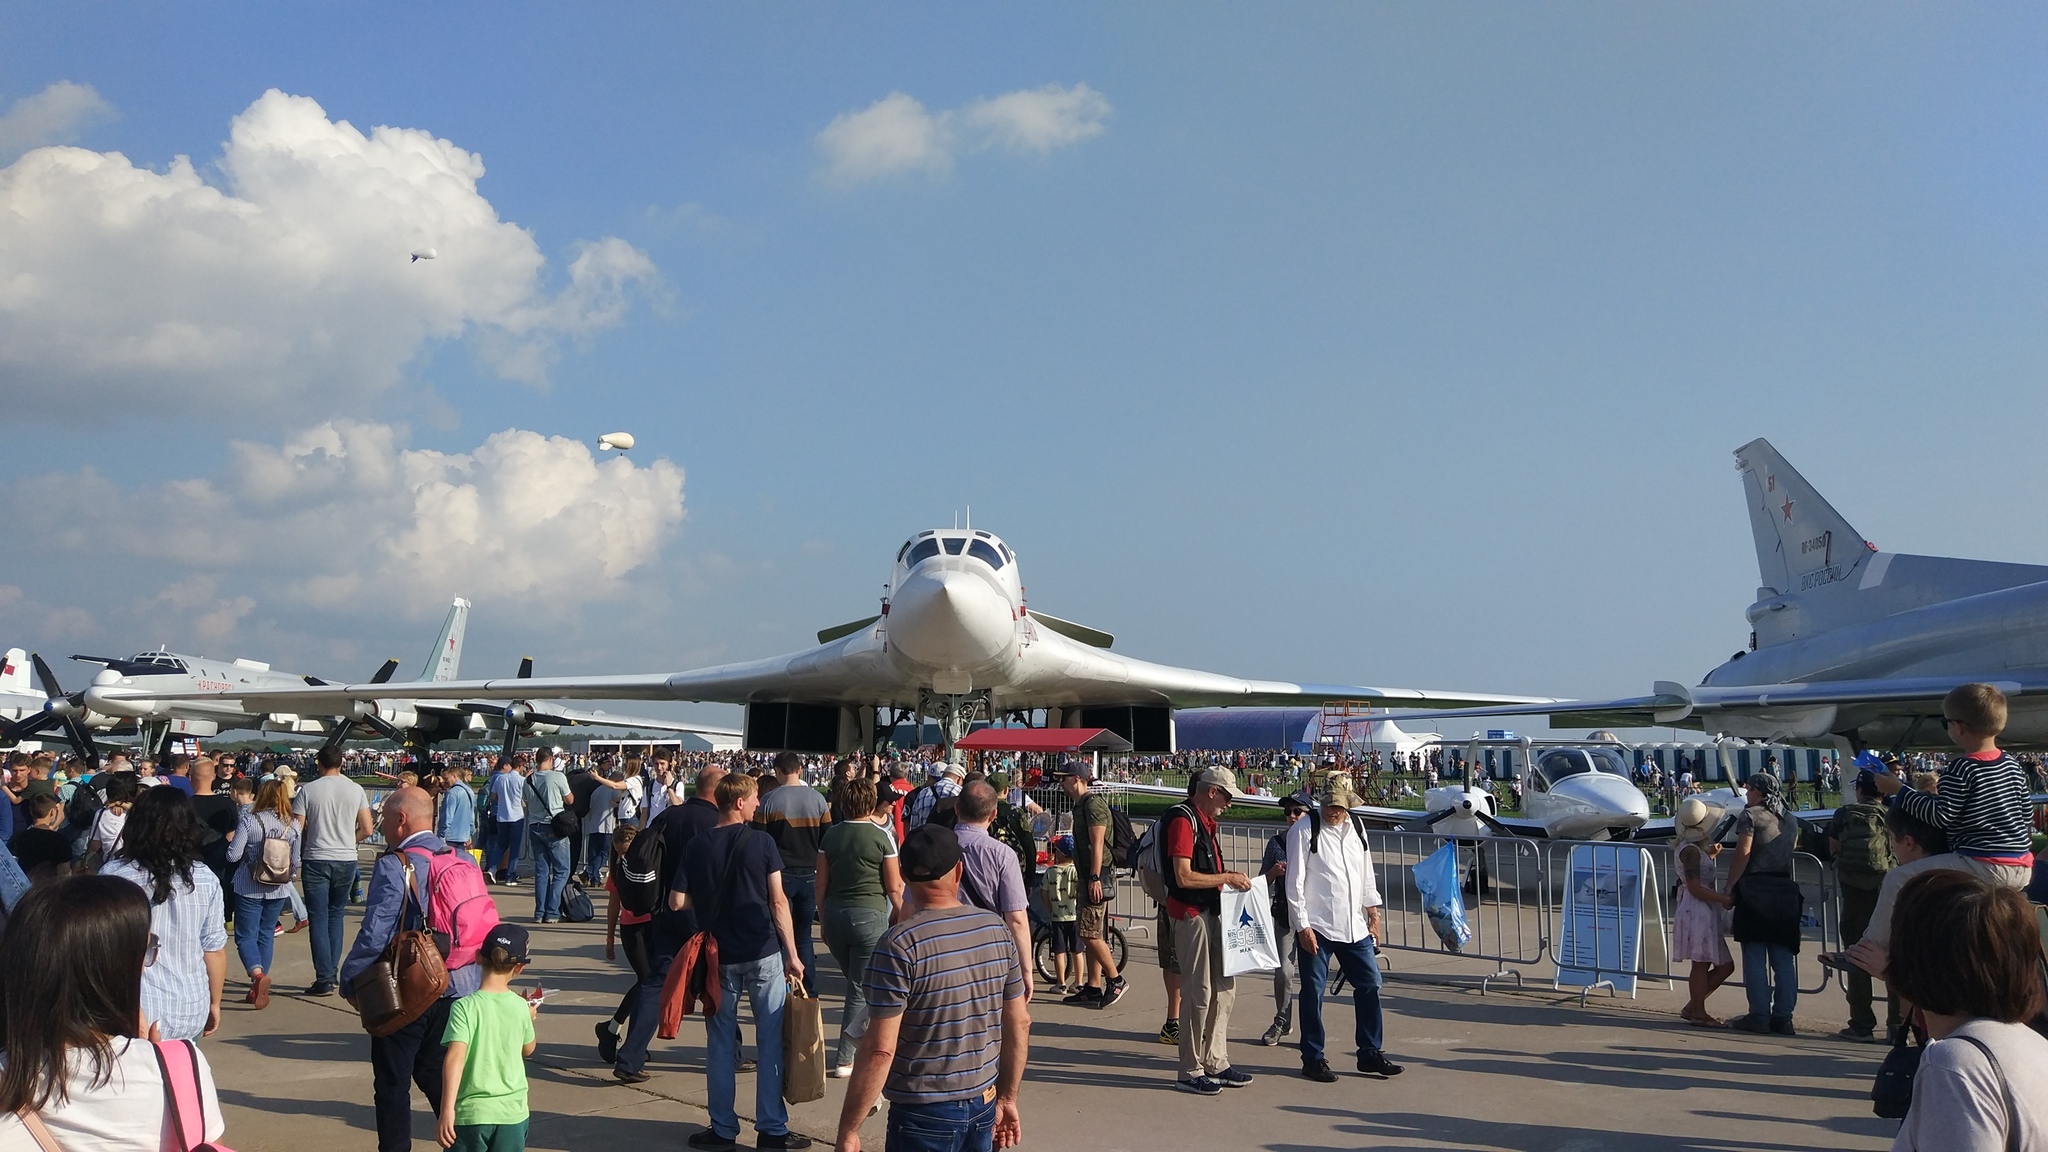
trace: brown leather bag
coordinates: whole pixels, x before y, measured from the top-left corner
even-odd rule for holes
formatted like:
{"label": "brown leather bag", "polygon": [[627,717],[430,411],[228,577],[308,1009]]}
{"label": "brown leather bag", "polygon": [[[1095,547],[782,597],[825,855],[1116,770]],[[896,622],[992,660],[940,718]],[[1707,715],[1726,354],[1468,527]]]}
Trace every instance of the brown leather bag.
{"label": "brown leather bag", "polygon": [[[419,906],[414,865],[400,853],[406,891],[396,932],[380,958],[359,976],[352,987],[364,1029],[373,1037],[388,1036],[421,1017],[447,990],[450,982],[444,959],[432,933],[427,930],[425,910]],[[417,911],[419,928],[405,929],[405,906]]]}

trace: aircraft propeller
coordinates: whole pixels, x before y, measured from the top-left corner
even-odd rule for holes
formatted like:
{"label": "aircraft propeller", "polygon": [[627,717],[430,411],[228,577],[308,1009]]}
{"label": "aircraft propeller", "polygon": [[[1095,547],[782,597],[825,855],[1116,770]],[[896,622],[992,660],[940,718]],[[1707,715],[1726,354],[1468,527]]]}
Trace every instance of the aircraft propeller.
{"label": "aircraft propeller", "polygon": [[[514,702],[503,710],[506,734],[500,753],[499,763],[508,763],[515,753],[519,736],[529,723],[530,710],[524,702]],[[517,679],[531,679],[534,665],[531,656],[522,658],[516,675]]]}
{"label": "aircraft propeller", "polygon": [[[373,702],[360,701],[355,704],[351,713],[338,719],[332,732],[324,743],[323,747],[338,747],[349,738],[357,724],[364,724],[396,743],[403,743],[403,733],[380,716]],[[370,683],[380,684],[388,682],[400,666],[399,659],[390,658],[371,677]],[[324,682],[308,675],[307,682],[316,686]]]}
{"label": "aircraft propeller", "polygon": [[87,713],[83,693],[67,695],[62,689],[49,665],[37,654],[31,654],[31,662],[48,698],[43,710],[36,715],[19,721],[3,722],[5,734],[10,741],[17,741],[51,728],[61,727],[73,749],[95,772],[100,768],[97,748],[83,721]]}

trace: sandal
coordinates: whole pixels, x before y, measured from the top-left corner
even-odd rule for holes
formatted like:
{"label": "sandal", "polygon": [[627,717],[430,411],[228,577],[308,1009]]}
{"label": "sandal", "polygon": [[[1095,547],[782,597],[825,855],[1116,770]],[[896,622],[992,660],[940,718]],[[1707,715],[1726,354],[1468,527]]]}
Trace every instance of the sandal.
{"label": "sandal", "polygon": [[1680,1015],[1681,1020],[1695,1027],[1711,1029],[1726,1029],[1730,1027],[1728,1023],[1703,1012],[1695,1015],[1686,1010],[1681,1010]]}

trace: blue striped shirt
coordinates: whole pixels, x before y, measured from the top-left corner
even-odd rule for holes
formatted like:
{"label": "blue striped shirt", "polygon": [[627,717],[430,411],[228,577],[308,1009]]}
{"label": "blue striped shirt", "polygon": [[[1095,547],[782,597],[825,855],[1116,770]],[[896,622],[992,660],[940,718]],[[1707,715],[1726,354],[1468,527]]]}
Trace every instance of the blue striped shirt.
{"label": "blue striped shirt", "polygon": [[2011,861],[2022,866],[2031,864],[2032,804],[2025,770],[2009,755],[1995,749],[1991,753],[1953,757],[1941,775],[1938,793],[1926,794],[1908,787],[1893,795],[1891,802],[1913,817],[1947,833],[1951,851],[1960,855]]}
{"label": "blue striped shirt", "polygon": [[[203,953],[225,950],[228,942],[222,890],[215,874],[203,862],[193,864],[191,885],[172,877],[170,899],[151,908],[151,929],[159,945],[156,962],[143,970],[140,1004],[145,1018],[158,1024],[163,1039],[199,1039],[211,1005],[211,990]],[[155,882],[148,872],[131,861],[117,858],[107,861],[100,874],[125,878],[142,887],[146,897],[154,897]]]}
{"label": "blue striped shirt", "polygon": [[1004,1002],[1025,996],[1024,973],[1014,938],[1003,920],[982,909],[961,905],[943,909],[923,909],[888,930],[874,950],[864,981],[871,1012],[877,1017],[902,1016],[896,1050],[882,1094],[894,1104],[934,1104],[978,1097],[994,1083],[998,1072]]}

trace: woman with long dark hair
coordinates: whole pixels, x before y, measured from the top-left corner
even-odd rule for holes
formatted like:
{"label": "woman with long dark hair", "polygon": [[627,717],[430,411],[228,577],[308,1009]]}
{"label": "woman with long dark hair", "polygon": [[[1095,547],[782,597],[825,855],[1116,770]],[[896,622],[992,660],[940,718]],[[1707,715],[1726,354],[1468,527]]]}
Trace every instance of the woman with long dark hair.
{"label": "woman with long dark hair", "polygon": [[[160,1054],[147,1038],[141,1000],[142,980],[157,956],[150,904],[133,882],[106,876],[74,875],[35,887],[18,905],[0,942],[0,1040],[0,1147],[27,1147],[42,1144],[32,1130],[40,1126],[59,1148],[105,1152],[157,1152],[164,1146],[167,1098]],[[225,1127],[208,1063],[194,1045],[176,1042],[190,1056],[204,1114],[204,1139],[219,1140]]]}
{"label": "woman with long dark hair", "polygon": [[129,810],[119,844],[101,873],[130,881],[141,888],[151,904],[152,929],[161,944],[158,960],[143,977],[141,1006],[147,1020],[157,1026],[164,1039],[194,1039],[217,1029],[226,968],[227,934],[220,881],[202,861],[203,830],[189,798],[173,787],[145,789]]}
{"label": "woman with long dark hair", "polygon": [[235,906],[235,938],[239,955],[251,982],[246,1001],[261,1011],[270,1000],[270,970],[277,924],[301,867],[302,843],[299,828],[293,819],[287,782],[274,776],[261,782],[251,811],[241,816],[226,858],[239,864],[232,877]]}

